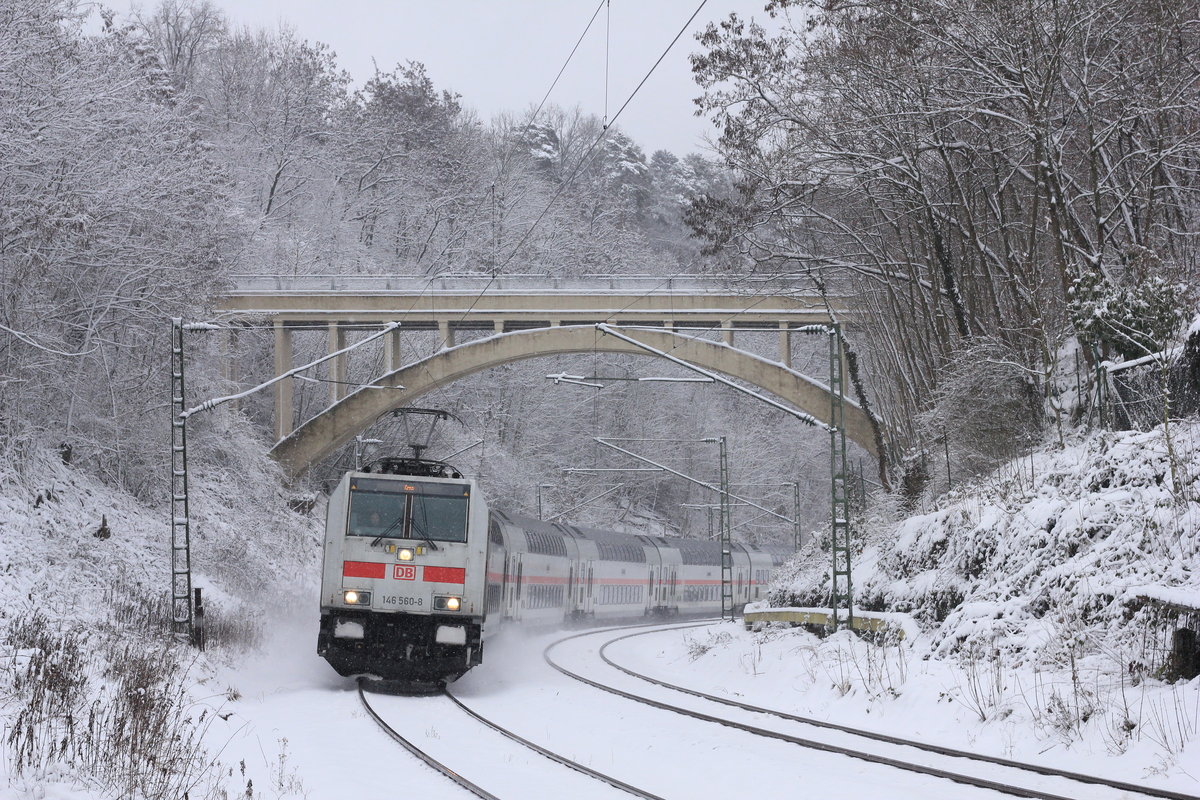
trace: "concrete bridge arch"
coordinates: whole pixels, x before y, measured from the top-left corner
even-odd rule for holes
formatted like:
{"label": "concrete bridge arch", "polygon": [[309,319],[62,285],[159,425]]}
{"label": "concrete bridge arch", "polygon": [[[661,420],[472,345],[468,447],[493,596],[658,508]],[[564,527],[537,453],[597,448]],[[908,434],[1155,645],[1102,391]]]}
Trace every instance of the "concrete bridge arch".
{"label": "concrete bridge arch", "polygon": [[[271,451],[290,476],[299,475],[349,441],[383,413],[411,403],[424,394],[489,368],[536,357],[576,353],[605,352],[655,357],[640,348],[597,330],[594,325],[563,325],[503,333],[452,347],[386,374],[373,382],[374,386],[404,386],[404,390],[377,391],[364,387],[342,398],[279,441]],[[668,330],[624,329],[625,334],[694,365],[744,381],[828,424],[830,411],[828,387],[783,365],[729,345],[678,334]],[[843,410],[847,437],[878,457],[869,420],[858,405],[847,399]]]}

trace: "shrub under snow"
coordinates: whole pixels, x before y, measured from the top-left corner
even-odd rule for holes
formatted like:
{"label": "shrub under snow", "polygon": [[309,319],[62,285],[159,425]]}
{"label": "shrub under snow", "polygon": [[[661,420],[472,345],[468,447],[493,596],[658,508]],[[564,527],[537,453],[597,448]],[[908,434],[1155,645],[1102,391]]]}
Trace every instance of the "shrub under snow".
{"label": "shrub under snow", "polygon": [[[1010,463],[971,485],[962,485],[937,500],[935,509],[869,532],[854,565],[856,604],[863,608],[909,612],[931,632],[933,646],[942,654],[981,640],[989,646],[1023,652],[1062,634],[1063,625],[1092,643],[1092,650],[1138,636],[1149,612],[1146,597],[1200,607],[1200,421],[1173,424],[1169,432],[1172,456],[1163,427],[1147,432],[1099,432],[1059,450],[1044,450]],[[814,605],[828,602],[827,557],[814,551],[800,560],[788,584],[775,588],[773,605]]]}

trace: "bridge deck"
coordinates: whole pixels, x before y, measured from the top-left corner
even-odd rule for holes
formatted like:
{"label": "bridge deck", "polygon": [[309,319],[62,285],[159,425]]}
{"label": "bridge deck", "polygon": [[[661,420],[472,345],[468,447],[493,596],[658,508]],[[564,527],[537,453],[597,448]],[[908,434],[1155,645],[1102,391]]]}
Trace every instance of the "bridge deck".
{"label": "bridge deck", "polygon": [[[338,324],[351,327],[399,320],[414,329],[449,324],[452,328],[504,330],[602,322],[670,326],[791,327],[829,320],[822,298],[811,294],[784,295],[733,290],[723,282],[698,278],[652,278],[562,279],[522,276],[488,279],[426,279],[380,276],[310,276],[292,279],[266,276],[239,279],[217,308],[226,319],[269,318],[291,326]],[[830,298],[839,319],[849,314],[849,304],[842,298]]]}

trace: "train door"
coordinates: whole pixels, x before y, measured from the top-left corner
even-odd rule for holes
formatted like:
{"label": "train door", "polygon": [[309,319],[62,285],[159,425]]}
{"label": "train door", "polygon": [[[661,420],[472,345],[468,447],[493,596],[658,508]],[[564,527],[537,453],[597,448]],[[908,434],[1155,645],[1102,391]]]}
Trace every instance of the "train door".
{"label": "train door", "polygon": [[565,596],[562,608],[567,618],[571,616],[573,608],[575,607],[575,578],[576,572],[575,567],[575,563],[571,562],[569,568],[568,577],[565,586]]}
{"label": "train door", "polygon": [[580,605],[581,614],[594,615],[595,600],[594,591],[594,562],[590,561],[585,561],[582,565],[580,574],[582,601]]}
{"label": "train door", "polygon": [[507,606],[510,612],[510,617],[515,620],[520,620],[523,616],[521,612],[523,580],[523,568],[522,557],[519,553],[510,555],[509,565],[506,571],[507,599]]}
{"label": "train door", "polygon": [[578,617],[583,616],[586,612],[587,562],[579,560],[572,562],[571,570],[573,579],[569,584],[570,595],[568,606],[572,616]]}
{"label": "train door", "polygon": [[505,557],[502,571],[501,596],[502,615],[506,617],[511,617],[512,613],[512,607],[510,591],[510,580],[509,559]]}
{"label": "train door", "polygon": [[646,612],[649,613],[659,605],[656,593],[660,584],[656,579],[656,572],[660,572],[661,568],[658,570],[651,564],[648,573],[647,591],[646,602]]}
{"label": "train door", "polygon": [[662,551],[649,539],[644,539],[648,569],[646,608],[646,613],[656,613],[661,611],[664,605],[663,589],[666,576],[667,565],[663,562]]}

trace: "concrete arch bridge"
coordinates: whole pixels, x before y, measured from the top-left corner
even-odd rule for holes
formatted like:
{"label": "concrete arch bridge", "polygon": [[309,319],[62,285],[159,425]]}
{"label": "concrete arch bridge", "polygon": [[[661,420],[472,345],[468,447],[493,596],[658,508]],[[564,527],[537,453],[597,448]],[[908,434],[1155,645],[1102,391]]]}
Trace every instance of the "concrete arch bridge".
{"label": "concrete arch bridge", "polygon": [[[345,384],[345,356],[330,358],[329,407],[296,426],[292,381],[275,383],[275,455],[290,476],[298,475],[348,442],[383,413],[412,403],[421,395],[492,367],[543,356],[598,352],[652,356],[649,351],[597,329],[597,323],[629,326],[621,334],[691,364],[744,382],[828,424],[831,404],[826,384],[791,369],[792,341],[796,328],[829,321],[828,313],[818,297],[738,294],[702,279],[648,278],[645,290],[629,277],[554,282],[542,276],[523,282],[514,278],[427,279],[370,277],[314,276],[298,279],[252,277],[240,280],[218,308],[224,320],[234,324],[269,321],[274,331],[275,375],[293,370],[292,334],[299,330],[325,329],[331,355],[345,349],[350,330],[379,330],[382,323],[399,322],[401,327],[383,336],[386,372],[356,390]],[[843,412],[847,437],[877,457],[871,425],[859,406],[847,398]],[[777,330],[779,345],[775,360],[734,346],[737,329]],[[408,331],[438,331],[437,351],[410,363],[401,363],[401,337]],[[455,345],[456,332],[483,331],[488,335]],[[696,329],[720,329],[722,342],[698,338]],[[843,301],[834,301],[834,310],[843,323],[850,310]],[[372,391],[370,387],[404,387],[390,391]]]}

